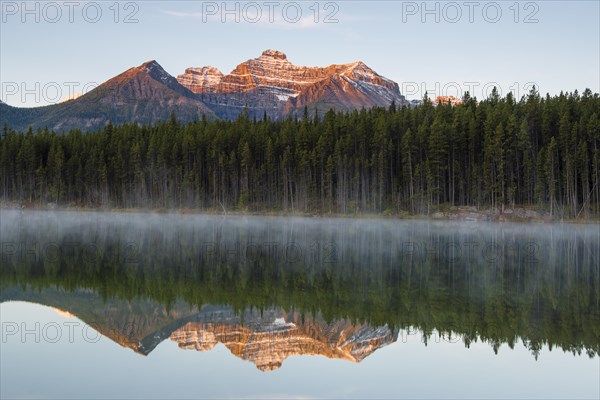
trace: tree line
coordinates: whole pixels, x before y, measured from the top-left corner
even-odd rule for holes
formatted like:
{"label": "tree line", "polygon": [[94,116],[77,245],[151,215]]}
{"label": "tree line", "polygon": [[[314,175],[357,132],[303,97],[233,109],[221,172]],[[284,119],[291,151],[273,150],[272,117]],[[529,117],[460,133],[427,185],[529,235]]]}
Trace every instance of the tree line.
{"label": "tree line", "polygon": [[173,114],[170,120],[151,126],[134,123],[116,126],[109,123],[104,129],[92,132],[74,130],[61,134],[48,130],[17,132],[5,125],[0,142],[0,195],[2,200],[44,205],[52,203],[93,207],[229,209],[332,213],[387,212],[428,213],[431,207],[446,205],[469,205],[483,207],[537,206],[554,215],[575,217],[600,214],[600,96],[590,90],[542,97],[535,89],[518,101],[510,94],[501,98],[495,89],[487,99],[480,101],[466,94],[459,105],[442,104],[435,107],[426,97],[423,105],[413,108],[378,108],[310,115],[306,109],[303,117],[278,120],[251,118],[244,112],[234,121],[204,119],[182,125]]}

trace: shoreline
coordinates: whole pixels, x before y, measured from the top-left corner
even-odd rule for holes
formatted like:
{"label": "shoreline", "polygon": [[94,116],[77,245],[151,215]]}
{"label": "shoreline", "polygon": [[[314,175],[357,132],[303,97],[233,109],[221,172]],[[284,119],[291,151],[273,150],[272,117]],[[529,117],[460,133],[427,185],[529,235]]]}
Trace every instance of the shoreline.
{"label": "shoreline", "polygon": [[0,202],[0,210],[29,211],[78,212],[131,213],[194,215],[251,216],[318,218],[382,219],[411,220],[452,221],[493,222],[550,223],[567,223],[600,224],[600,216],[595,216],[572,218],[573,217],[563,218],[529,206],[505,207],[503,211],[494,207],[460,206],[447,206],[432,207],[430,214],[412,214],[407,211],[393,212],[387,211],[376,213],[326,213],[299,211],[267,210],[241,210],[237,209],[226,211],[222,209],[212,208],[121,208],[70,206],[59,206],[51,203],[47,205],[30,205],[25,206],[15,202]]}

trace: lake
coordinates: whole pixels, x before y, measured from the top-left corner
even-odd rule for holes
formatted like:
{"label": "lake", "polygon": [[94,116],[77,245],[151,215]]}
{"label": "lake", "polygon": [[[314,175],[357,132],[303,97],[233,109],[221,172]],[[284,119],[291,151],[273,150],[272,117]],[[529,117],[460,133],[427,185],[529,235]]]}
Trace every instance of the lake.
{"label": "lake", "polygon": [[600,398],[600,224],[530,224],[374,219],[342,219],[129,213],[0,210],[0,317],[2,324],[0,397],[5,398],[239,398]]}

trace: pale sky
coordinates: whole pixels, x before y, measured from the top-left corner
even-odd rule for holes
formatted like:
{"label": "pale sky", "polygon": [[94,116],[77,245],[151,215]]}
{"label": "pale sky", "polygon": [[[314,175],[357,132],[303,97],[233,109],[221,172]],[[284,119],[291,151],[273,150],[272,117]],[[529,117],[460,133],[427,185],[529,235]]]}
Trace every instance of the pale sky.
{"label": "pale sky", "polygon": [[460,94],[467,89],[480,99],[496,84],[503,95],[512,90],[520,98],[534,82],[542,93],[590,89],[600,93],[600,9],[598,1],[471,1],[444,2],[360,1],[312,1],[282,1],[230,2],[169,1],[95,2],[40,2],[2,1],[0,25],[0,65],[1,99],[11,105],[29,107],[54,103],[74,92],[86,91],[131,67],[155,58],[171,75],[182,74],[186,67],[217,66],[225,75],[246,59],[257,57],[268,48],[281,50],[297,65],[320,66],[362,60],[378,73],[399,83],[401,91],[410,99],[422,97],[426,89],[431,94]]}

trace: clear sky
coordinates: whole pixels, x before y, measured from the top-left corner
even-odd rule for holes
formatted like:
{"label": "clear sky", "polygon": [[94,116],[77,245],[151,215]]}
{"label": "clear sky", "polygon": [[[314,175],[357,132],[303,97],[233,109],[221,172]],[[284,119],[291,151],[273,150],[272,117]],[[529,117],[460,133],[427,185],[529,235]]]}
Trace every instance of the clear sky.
{"label": "clear sky", "polygon": [[121,2],[39,2],[1,1],[0,80],[2,84],[1,100],[16,106],[32,106],[48,104],[67,97],[69,93],[86,91],[127,69],[154,58],[174,77],[190,66],[215,65],[225,74],[245,60],[259,56],[263,50],[271,48],[285,52],[291,61],[299,65],[325,65],[362,60],[377,72],[397,82],[409,99],[421,97],[426,89],[430,94],[460,94],[467,89],[480,98],[496,84],[504,95],[512,89],[520,98],[534,82],[542,93],[590,89],[600,92],[600,1],[544,1],[528,2],[502,1],[413,2],[391,1],[266,1],[253,2],[147,1]]}

